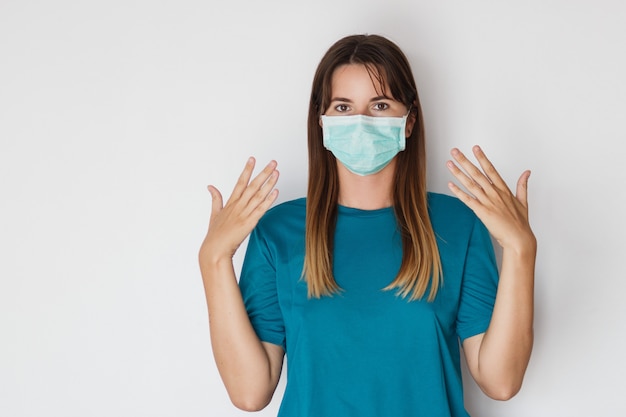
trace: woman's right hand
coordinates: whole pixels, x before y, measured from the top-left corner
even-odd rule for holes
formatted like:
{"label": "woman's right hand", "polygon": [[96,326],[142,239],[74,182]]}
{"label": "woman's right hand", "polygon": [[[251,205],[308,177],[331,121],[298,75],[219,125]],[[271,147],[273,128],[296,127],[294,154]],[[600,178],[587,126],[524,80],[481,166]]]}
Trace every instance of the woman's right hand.
{"label": "woman's right hand", "polygon": [[251,232],[261,217],[270,207],[278,196],[278,190],[274,188],[280,174],[276,169],[277,165],[276,161],[272,161],[250,182],[256,159],[250,157],[234,188],[231,196],[224,206],[222,196],[218,189],[211,185],[207,186],[212,198],[212,209],[210,218],[209,229],[200,249],[199,258],[201,266],[213,264],[226,259],[231,260],[238,247]]}
{"label": "woman's right hand", "polygon": [[231,399],[237,407],[248,410],[259,410],[269,403],[276,388],[281,372],[284,353],[281,347],[260,340],[251,324],[234,271],[232,257],[238,248],[278,196],[278,190],[274,188],[278,179],[277,163],[273,160],[251,181],[255,158],[250,158],[240,176],[228,201],[224,204],[220,192],[213,186],[207,187],[212,197],[212,208],[208,231],[199,252],[199,260],[207,303],[212,349],[218,369]]}

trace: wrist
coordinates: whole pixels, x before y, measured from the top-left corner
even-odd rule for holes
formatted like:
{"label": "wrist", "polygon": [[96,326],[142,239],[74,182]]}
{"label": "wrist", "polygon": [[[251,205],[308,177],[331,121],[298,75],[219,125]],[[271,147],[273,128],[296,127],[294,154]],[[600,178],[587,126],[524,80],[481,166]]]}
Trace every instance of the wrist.
{"label": "wrist", "polygon": [[515,255],[519,257],[527,258],[532,257],[533,259],[536,255],[537,249],[537,242],[536,238],[532,232],[531,233],[520,236],[516,239],[502,244],[503,252],[508,252]]}
{"label": "wrist", "polygon": [[219,270],[225,267],[232,267],[232,255],[213,250],[203,245],[199,253],[199,261],[200,267],[202,271]]}

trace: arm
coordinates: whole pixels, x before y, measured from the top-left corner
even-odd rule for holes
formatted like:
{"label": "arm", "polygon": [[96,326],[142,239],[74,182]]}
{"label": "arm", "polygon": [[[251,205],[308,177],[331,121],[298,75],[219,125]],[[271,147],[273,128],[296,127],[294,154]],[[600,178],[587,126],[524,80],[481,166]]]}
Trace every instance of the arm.
{"label": "arm", "polygon": [[210,330],[213,352],[218,369],[233,404],[239,408],[249,411],[255,411],[263,408],[270,402],[280,376],[284,353],[281,347],[260,341],[255,332],[247,315],[233,268],[232,257],[239,246],[254,227],[260,218],[276,199],[278,191],[274,189],[278,176],[275,162],[270,162],[260,174],[250,182],[251,175],[254,167],[254,161],[251,157],[238,180],[231,197],[224,207],[221,193],[214,187],[208,186],[213,200],[209,229],[200,249],[199,258],[209,315]]}
{"label": "arm", "polygon": [[480,148],[476,146],[473,151],[483,171],[473,165],[459,150],[455,149],[451,153],[465,173],[449,160],[448,167],[457,180],[472,194],[466,193],[454,184],[448,184],[453,193],[474,211],[503,249],[502,265],[494,309],[489,327],[486,332],[466,339],[463,346],[470,373],[484,392],[492,398],[504,400],[511,398],[519,391],[529,361],[533,343],[534,271],[536,252],[536,240],[528,221],[527,184],[530,171],[524,171],[517,184],[517,195],[513,195]]}

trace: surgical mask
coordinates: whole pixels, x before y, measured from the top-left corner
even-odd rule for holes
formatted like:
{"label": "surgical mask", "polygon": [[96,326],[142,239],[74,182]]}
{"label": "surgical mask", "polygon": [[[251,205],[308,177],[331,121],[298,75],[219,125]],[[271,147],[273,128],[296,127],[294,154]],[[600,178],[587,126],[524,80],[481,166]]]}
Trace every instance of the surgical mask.
{"label": "surgical mask", "polygon": [[377,173],[390,163],[397,153],[405,149],[405,129],[408,114],[402,117],[374,117],[362,115],[336,116],[321,116],[323,133],[323,145],[349,170],[358,175],[364,176]]}

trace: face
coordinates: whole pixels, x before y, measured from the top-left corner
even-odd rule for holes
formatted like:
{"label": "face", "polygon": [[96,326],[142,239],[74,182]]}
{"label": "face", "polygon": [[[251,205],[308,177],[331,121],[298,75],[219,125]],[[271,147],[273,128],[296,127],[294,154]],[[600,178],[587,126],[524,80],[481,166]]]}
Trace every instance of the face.
{"label": "face", "polygon": [[[365,66],[361,64],[349,64],[338,67],[333,74],[331,88],[331,101],[325,112],[326,116],[357,115],[395,117],[401,117],[407,114],[409,109],[402,103],[394,99],[389,91],[388,86],[384,92],[375,77],[371,77]],[[409,136],[415,121],[415,117],[408,117],[406,127],[406,136]]]}

